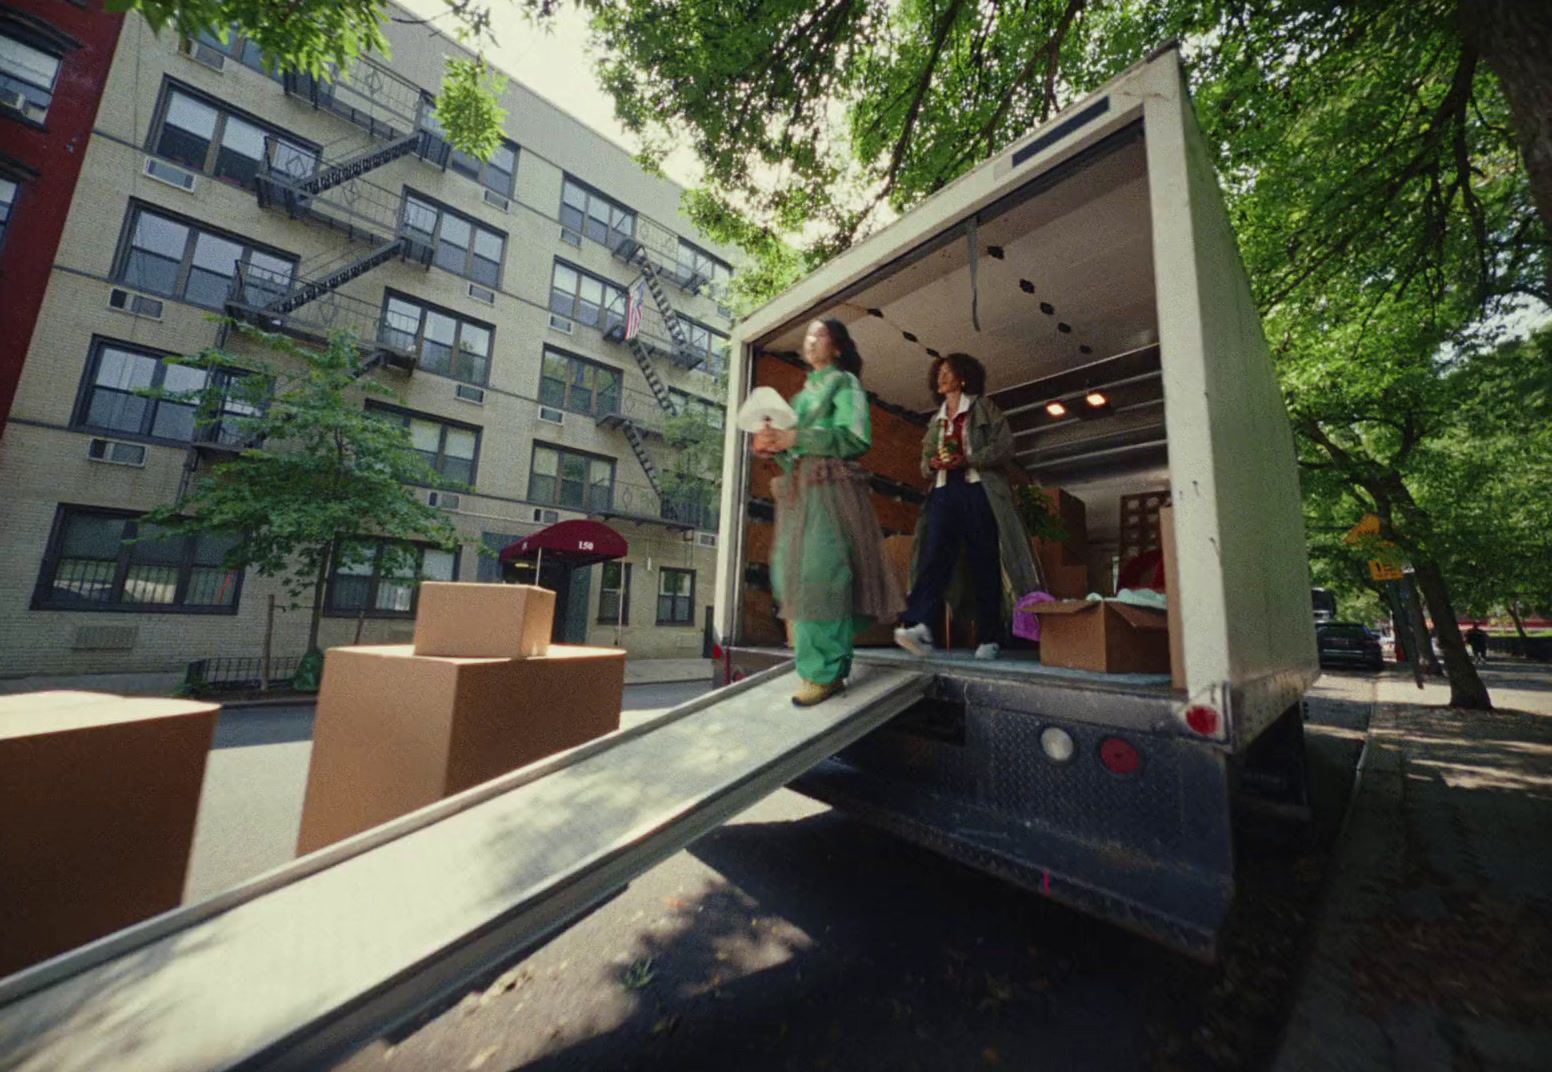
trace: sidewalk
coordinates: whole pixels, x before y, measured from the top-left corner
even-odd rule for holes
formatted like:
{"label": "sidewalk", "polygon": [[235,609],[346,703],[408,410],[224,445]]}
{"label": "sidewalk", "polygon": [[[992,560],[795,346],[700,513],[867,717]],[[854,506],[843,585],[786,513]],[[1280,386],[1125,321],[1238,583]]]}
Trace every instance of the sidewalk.
{"label": "sidewalk", "polygon": [[1552,696],[1552,666],[1500,663],[1483,671],[1498,711],[1482,713],[1419,705],[1447,701],[1447,688],[1434,684],[1422,692],[1401,676],[1383,681],[1371,721],[1362,781],[1332,867],[1330,888],[1317,923],[1311,959],[1274,1068],[1278,1072],[1312,1070],[1546,1069],[1552,1049]]}
{"label": "sidewalk", "polygon": [[[181,672],[61,675],[57,676],[34,675],[24,677],[0,678],[0,695],[57,690],[81,690],[133,696],[171,696],[184,679]],[[712,676],[711,660],[697,658],[626,660],[625,685],[642,685],[710,681]],[[310,702],[295,695],[271,701],[257,701],[262,704]],[[247,706],[252,705],[238,700],[230,706]]]}

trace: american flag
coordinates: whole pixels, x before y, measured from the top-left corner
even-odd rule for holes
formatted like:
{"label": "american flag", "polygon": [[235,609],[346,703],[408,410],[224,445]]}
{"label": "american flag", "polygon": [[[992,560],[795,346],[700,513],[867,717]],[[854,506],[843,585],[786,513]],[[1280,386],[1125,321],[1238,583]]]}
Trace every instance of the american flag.
{"label": "american flag", "polygon": [[639,282],[630,292],[628,303],[624,337],[627,340],[635,338],[640,331],[644,309],[645,295],[645,282]]}

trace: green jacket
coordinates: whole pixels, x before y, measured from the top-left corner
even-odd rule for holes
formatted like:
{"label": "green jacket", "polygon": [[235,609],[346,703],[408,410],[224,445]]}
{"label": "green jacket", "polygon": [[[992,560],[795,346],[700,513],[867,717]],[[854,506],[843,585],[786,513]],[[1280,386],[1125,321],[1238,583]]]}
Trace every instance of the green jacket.
{"label": "green jacket", "polygon": [[[978,474],[996,520],[1004,582],[1005,610],[1011,615],[1011,602],[1043,586],[1027,535],[1014,503],[1011,485],[1003,467],[1014,460],[1014,438],[1004,413],[989,399],[981,395],[971,406],[966,427],[966,459]],[[941,437],[941,422],[934,416],[929,423],[922,447],[921,473],[935,481],[937,473],[927,463],[938,453]],[[969,585],[962,580],[968,576],[962,561],[948,595],[948,602],[960,613],[971,613]],[[928,513],[924,507],[918,520],[913,548],[912,581],[918,576]]]}

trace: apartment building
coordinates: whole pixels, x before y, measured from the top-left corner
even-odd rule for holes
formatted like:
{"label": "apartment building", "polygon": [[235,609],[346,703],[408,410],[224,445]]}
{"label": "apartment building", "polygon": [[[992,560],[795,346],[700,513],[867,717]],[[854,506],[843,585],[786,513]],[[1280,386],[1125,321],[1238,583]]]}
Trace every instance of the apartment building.
{"label": "apartment building", "polygon": [[[700,238],[679,211],[680,188],[642,172],[624,151],[514,81],[505,93],[507,143],[486,163],[454,151],[440,135],[430,109],[452,41],[422,26],[389,24],[392,59],[367,58],[331,81],[265,70],[244,40],[159,38],[133,13],[125,19],[53,261],[0,449],[5,554],[0,557],[0,674],[172,670],[192,660],[259,653],[275,581],[225,570],[220,540],[144,540],[136,516],[178,498],[191,479],[237,449],[228,426],[141,389],[189,390],[224,377],[164,361],[218,343],[240,355],[255,345],[223,319],[229,316],[313,342],[345,327],[356,333],[393,400],[364,395],[363,403],[402,423],[432,466],[472,491],[414,490],[448,513],[464,544],[456,554],[425,547],[417,555],[422,579],[540,579],[558,592],[557,639],[623,646],[638,657],[698,655],[715,557],[715,499],[666,493],[666,419],[693,407],[721,420],[717,383],[730,322],[720,301],[733,256]],[[387,573],[376,558],[328,579],[323,644],[407,639],[417,599],[412,579]],[[578,518],[608,525],[629,544],[624,558],[573,569],[558,558],[504,563],[495,553],[550,525]],[[273,631],[276,656],[302,653],[307,613],[280,612]],[[639,331],[627,331],[629,297],[640,288]]]}
{"label": "apartment building", "polygon": [[30,337],[36,322],[80,170],[83,147],[90,137],[118,37],[123,15],[103,11],[103,0],[17,0],[0,3],[0,341],[0,434],[4,428]]}

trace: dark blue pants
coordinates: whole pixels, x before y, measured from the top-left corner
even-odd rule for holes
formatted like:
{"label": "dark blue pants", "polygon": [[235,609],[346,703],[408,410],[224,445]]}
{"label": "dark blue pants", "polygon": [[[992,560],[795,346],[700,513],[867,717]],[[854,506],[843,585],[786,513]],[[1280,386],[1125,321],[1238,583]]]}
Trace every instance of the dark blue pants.
{"label": "dark blue pants", "polygon": [[905,619],[910,622],[925,622],[936,631],[941,625],[940,609],[962,548],[968,548],[975,602],[979,643],[998,642],[1001,634],[1001,564],[996,520],[982,485],[965,482],[963,471],[951,471],[945,485],[932,491],[926,502],[927,522],[920,568],[907,603]]}

